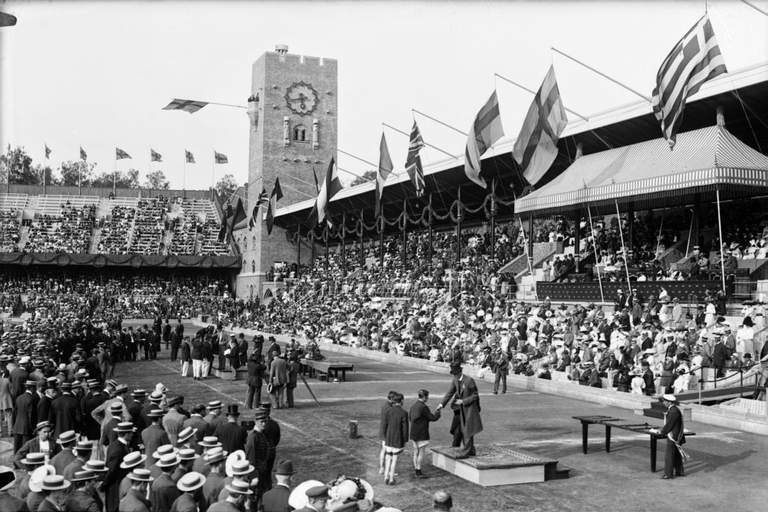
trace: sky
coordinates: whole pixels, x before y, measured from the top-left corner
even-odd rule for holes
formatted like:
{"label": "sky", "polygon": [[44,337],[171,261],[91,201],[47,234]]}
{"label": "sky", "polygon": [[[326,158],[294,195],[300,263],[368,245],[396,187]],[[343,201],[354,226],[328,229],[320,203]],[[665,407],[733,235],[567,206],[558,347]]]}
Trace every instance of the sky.
{"label": "sky", "polygon": [[[453,2],[128,2],[0,1],[0,10],[17,15],[18,25],[0,29],[0,144],[22,145],[38,163],[43,161],[45,143],[52,149],[51,164],[55,168],[63,161],[77,159],[82,145],[99,173],[137,168],[143,177],[150,169],[162,169],[174,188],[205,189],[225,174],[233,174],[239,183],[248,177],[248,120],[244,110],[209,106],[195,114],[160,110],[174,97],[244,105],[250,91],[252,61],[279,44],[288,44],[290,53],[335,58],[339,62],[339,148],[374,163],[378,160],[378,145],[384,122],[408,132],[415,115],[426,141],[452,154],[462,155],[467,137],[411,112],[415,108],[466,132],[475,115],[495,87],[498,92],[505,137],[515,139],[533,96],[493,76],[496,72],[535,89],[553,64],[565,106],[586,116],[637,101],[638,97],[551,51],[553,45],[650,97],[657,69],[674,44],[703,14],[706,6],[728,68],[732,71],[768,61],[768,18],[738,0],[695,1]],[[406,159],[407,138],[386,128],[390,151],[398,171]],[[341,154],[337,160],[340,168],[360,175],[372,166]],[[428,147],[421,154],[426,165],[447,156]],[[229,156],[229,165],[212,165],[214,149]],[[127,151],[134,158],[114,163],[114,147]],[[163,154],[163,163],[149,164],[150,147]],[[184,166],[184,149],[194,152],[198,164]],[[767,12],[768,0],[749,0]],[[342,171],[341,180],[349,182],[354,176]]]}

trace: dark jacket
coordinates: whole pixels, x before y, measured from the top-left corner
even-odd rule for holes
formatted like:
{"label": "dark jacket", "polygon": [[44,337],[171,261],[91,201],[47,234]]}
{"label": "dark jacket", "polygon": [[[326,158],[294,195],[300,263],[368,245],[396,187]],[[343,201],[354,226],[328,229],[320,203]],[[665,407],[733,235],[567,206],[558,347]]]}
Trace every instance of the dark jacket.
{"label": "dark jacket", "polygon": [[403,448],[408,439],[408,415],[401,406],[393,405],[387,412],[385,416],[384,437],[384,442],[387,447],[398,448]]}
{"label": "dark jacket", "polygon": [[260,387],[262,384],[266,367],[264,364],[254,359],[249,359],[247,363],[247,370],[248,374],[247,379],[247,385],[250,386]]}
{"label": "dark jacket", "polygon": [[410,426],[410,439],[416,441],[424,441],[430,439],[429,432],[429,423],[439,419],[439,414],[433,414],[425,403],[419,400],[417,400],[411,407],[409,412]]}
{"label": "dark jacket", "polygon": [[32,393],[25,392],[16,398],[16,404],[13,410],[13,433],[19,435],[24,435],[31,436],[35,428],[37,419],[36,412],[36,403],[35,398]]}
{"label": "dark jacket", "polygon": [[106,465],[107,471],[104,476],[103,485],[105,493],[105,508],[106,512],[117,512],[119,504],[119,487],[122,480],[131,470],[120,468],[120,465],[125,455],[129,454],[129,448],[123,443],[118,441],[110,443],[107,449],[106,460]]}
{"label": "dark jacket", "polygon": [[290,489],[282,485],[277,485],[265,493],[262,499],[263,512],[289,512],[293,509],[288,502],[290,494]]}
{"label": "dark jacket", "polygon": [[81,423],[81,414],[78,400],[72,394],[66,393],[52,400],[51,407],[48,420],[53,424],[53,438],[57,439],[60,433],[72,430],[80,432],[82,428]]}
{"label": "dark jacket", "polygon": [[214,434],[222,444],[222,448],[229,453],[239,450],[243,450],[245,448],[246,438],[246,431],[237,423],[226,422],[219,425],[215,430]]}
{"label": "dark jacket", "polygon": [[680,410],[676,405],[672,405],[667,411],[666,416],[666,420],[664,425],[660,432],[660,435],[665,437],[669,434],[671,434],[672,439],[676,440],[679,444],[683,444],[685,441],[683,431],[684,428],[683,423],[683,418]]}

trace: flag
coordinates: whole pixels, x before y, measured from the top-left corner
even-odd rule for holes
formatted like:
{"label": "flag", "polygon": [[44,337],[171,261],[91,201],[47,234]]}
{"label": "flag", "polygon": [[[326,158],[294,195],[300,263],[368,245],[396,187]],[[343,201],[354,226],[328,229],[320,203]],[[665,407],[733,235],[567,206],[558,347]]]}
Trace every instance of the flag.
{"label": "flag", "polygon": [[316,189],[316,193],[318,193],[319,195],[320,187],[318,180],[315,172],[314,165],[312,169],[313,173],[313,176]]}
{"label": "flag", "polygon": [[85,151],[81,145],[80,150],[80,159],[83,160],[87,160],[87,155]]}
{"label": "flag", "polygon": [[227,205],[225,217],[222,222],[219,234],[219,242],[224,242],[228,237],[231,237],[234,226],[235,226],[246,218],[246,215],[241,198],[238,197],[234,210],[231,204]]}
{"label": "flag", "polygon": [[276,178],[274,186],[270,196],[268,204],[266,217],[268,234],[271,234],[272,229],[274,222],[274,214],[276,210],[276,204],[283,196],[279,181],[279,178]]}
{"label": "flag", "polygon": [[218,164],[227,164],[228,162],[228,158],[225,154],[221,153],[219,153],[214,150],[214,155],[215,163]]}
{"label": "flag", "polygon": [[252,228],[254,227],[257,221],[258,211],[261,205],[262,206],[269,203],[269,195],[266,190],[266,188],[262,188],[262,190],[252,211],[251,218],[249,222],[249,227]]}
{"label": "flag", "polygon": [[705,82],[721,74],[728,73],[708,16],[705,14],[682,38],[664,60],[657,73],[656,84],[652,94],[652,107],[655,116],[660,123],[664,138],[668,141],[670,148],[674,147],[677,132],[682,120],[686,99],[697,92]]}
{"label": "flag", "polygon": [[124,159],[131,159],[131,157],[128,153],[121,149],[116,147],[116,158],[117,160]]}
{"label": "flag", "polygon": [[388,148],[384,133],[382,133],[380,144],[380,155],[377,173],[376,176],[376,199],[375,210],[377,217],[381,210],[381,202],[386,179],[390,175],[393,170],[393,165]]}
{"label": "flag", "polygon": [[325,178],[321,184],[319,192],[309,218],[319,224],[329,216],[329,204],[331,199],[343,188],[337,174],[337,169],[333,157],[329,164]]}
{"label": "flag", "polygon": [[50,148],[45,143],[45,158],[48,160],[52,152]]}
{"label": "flag", "polygon": [[150,149],[151,162],[162,162],[162,155],[154,150]]}
{"label": "flag", "polygon": [[419,152],[425,145],[419,129],[415,120],[410,135],[408,151],[405,167],[408,174],[415,187],[417,197],[421,197],[424,192],[424,174]]}
{"label": "flag", "polygon": [[174,98],[167,106],[163,107],[163,110],[181,110],[187,112],[191,114],[197,112],[208,104],[207,102]]}
{"label": "flag", "polygon": [[480,176],[481,166],[481,156],[500,138],[504,135],[501,121],[497,96],[495,89],[491,96],[478,113],[469,132],[465,153],[465,172],[468,178],[483,188],[487,188],[487,184],[484,178]]}
{"label": "flag", "polygon": [[567,124],[567,119],[557,84],[554,69],[551,66],[529,109],[513,149],[513,156],[523,170],[523,175],[531,185],[535,185],[543,176],[552,164],[558,153],[557,143],[560,135]]}
{"label": "flag", "polygon": [[185,150],[185,157],[186,163],[196,163],[195,160],[194,156],[190,151],[186,150]]}

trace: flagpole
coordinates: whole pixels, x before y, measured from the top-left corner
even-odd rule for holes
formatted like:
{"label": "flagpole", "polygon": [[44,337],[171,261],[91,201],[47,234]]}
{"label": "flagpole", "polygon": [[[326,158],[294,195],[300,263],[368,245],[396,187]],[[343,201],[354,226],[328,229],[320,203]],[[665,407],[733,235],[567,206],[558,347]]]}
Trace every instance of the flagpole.
{"label": "flagpole", "polygon": [[379,167],[377,166],[379,165],[369,161],[350,153],[343,150],[339,148],[336,148],[337,152],[338,152],[353,158],[364,163],[371,165],[375,167]]}
{"label": "flagpole", "polygon": [[597,274],[600,292],[601,298],[601,302],[605,303],[604,293],[601,275],[600,270],[598,266],[598,257],[596,245],[596,237],[590,209],[588,202],[587,204],[587,208],[590,225],[590,229],[592,234],[592,238],[593,250],[595,257],[595,263],[593,269],[594,274],[594,268],[597,268]]}
{"label": "flagpole", "polygon": [[618,205],[618,201],[614,200],[617,214],[618,226],[620,234],[620,238],[624,255],[624,264],[626,275],[627,281],[627,285],[629,293],[628,297],[631,297],[632,293],[629,273],[628,269],[629,263],[629,254],[624,242],[623,231],[621,224],[621,218],[620,211]]}
{"label": "flagpole", "polygon": [[46,195],[46,190],[47,176],[46,170],[50,165],[50,161],[49,157],[47,153],[47,147],[46,145],[46,149],[45,154],[46,152],[45,160],[46,164],[43,168],[43,195]]}
{"label": "flagpole", "polygon": [[186,198],[186,170],[187,166],[186,149],[185,152],[183,160],[183,181],[182,198]]}
{"label": "flagpole", "polygon": [[212,182],[211,189],[213,190],[215,187],[215,149],[213,149],[213,153],[212,170]]}
{"label": "flagpole", "polygon": [[113,183],[112,192],[113,196],[116,196],[116,187],[117,167],[117,152],[115,149],[114,162]]}
{"label": "flagpole", "polygon": [[462,131],[457,128],[438,119],[422,112],[416,109],[412,108],[411,111],[420,115],[437,123],[458,133],[466,137],[468,133]]}
{"label": "flagpole", "polygon": [[594,68],[575,58],[569,55],[554,47],[551,47],[551,50],[573,61],[591,71],[619,86],[629,91],[650,103],[652,99],[646,96],[632,88],[618,81]]}
{"label": "flagpole", "polygon": [[[537,91],[528,88],[519,83],[512,80],[498,73],[494,73],[495,76],[531,94],[536,95]],[[564,110],[580,118],[585,121],[589,120],[588,118],[564,106],[563,105]]]}
{"label": "flagpole", "polygon": [[[454,155],[434,145],[424,141],[424,145],[432,148],[454,159],[460,159],[464,155]],[[382,125],[388,128],[409,138],[409,140],[411,135],[401,130],[386,123],[382,122]]]}
{"label": "flagpole", "polygon": [[741,2],[752,8],[765,16],[768,16],[768,12],[761,9],[747,0],[741,0]]}

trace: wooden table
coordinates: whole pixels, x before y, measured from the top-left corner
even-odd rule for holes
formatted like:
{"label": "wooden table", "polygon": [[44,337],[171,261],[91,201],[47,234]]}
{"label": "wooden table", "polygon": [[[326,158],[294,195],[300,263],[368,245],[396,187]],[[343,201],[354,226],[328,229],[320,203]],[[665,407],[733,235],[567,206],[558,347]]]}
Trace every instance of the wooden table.
{"label": "wooden table", "polygon": [[[657,464],[657,444],[659,439],[663,439],[666,437],[651,431],[651,429],[656,429],[660,431],[661,427],[651,425],[646,422],[638,423],[609,416],[595,415],[597,416],[574,416],[573,418],[579,420],[582,426],[582,446],[584,455],[588,453],[588,433],[589,425],[594,424],[600,424],[605,426],[605,451],[610,453],[612,428],[617,428],[637,433],[644,433],[650,436],[650,465],[652,473],[656,471]],[[685,430],[685,436],[695,436],[695,433]]]}
{"label": "wooden table", "polygon": [[354,371],[353,365],[349,363],[336,362],[332,361],[321,361],[302,359],[300,362],[302,366],[302,372],[308,371],[309,375],[313,377],[315,372],[328,375],[328,377],[339,378],[339,373],[341,373],[340,381],[346,381],[346,371]]}

